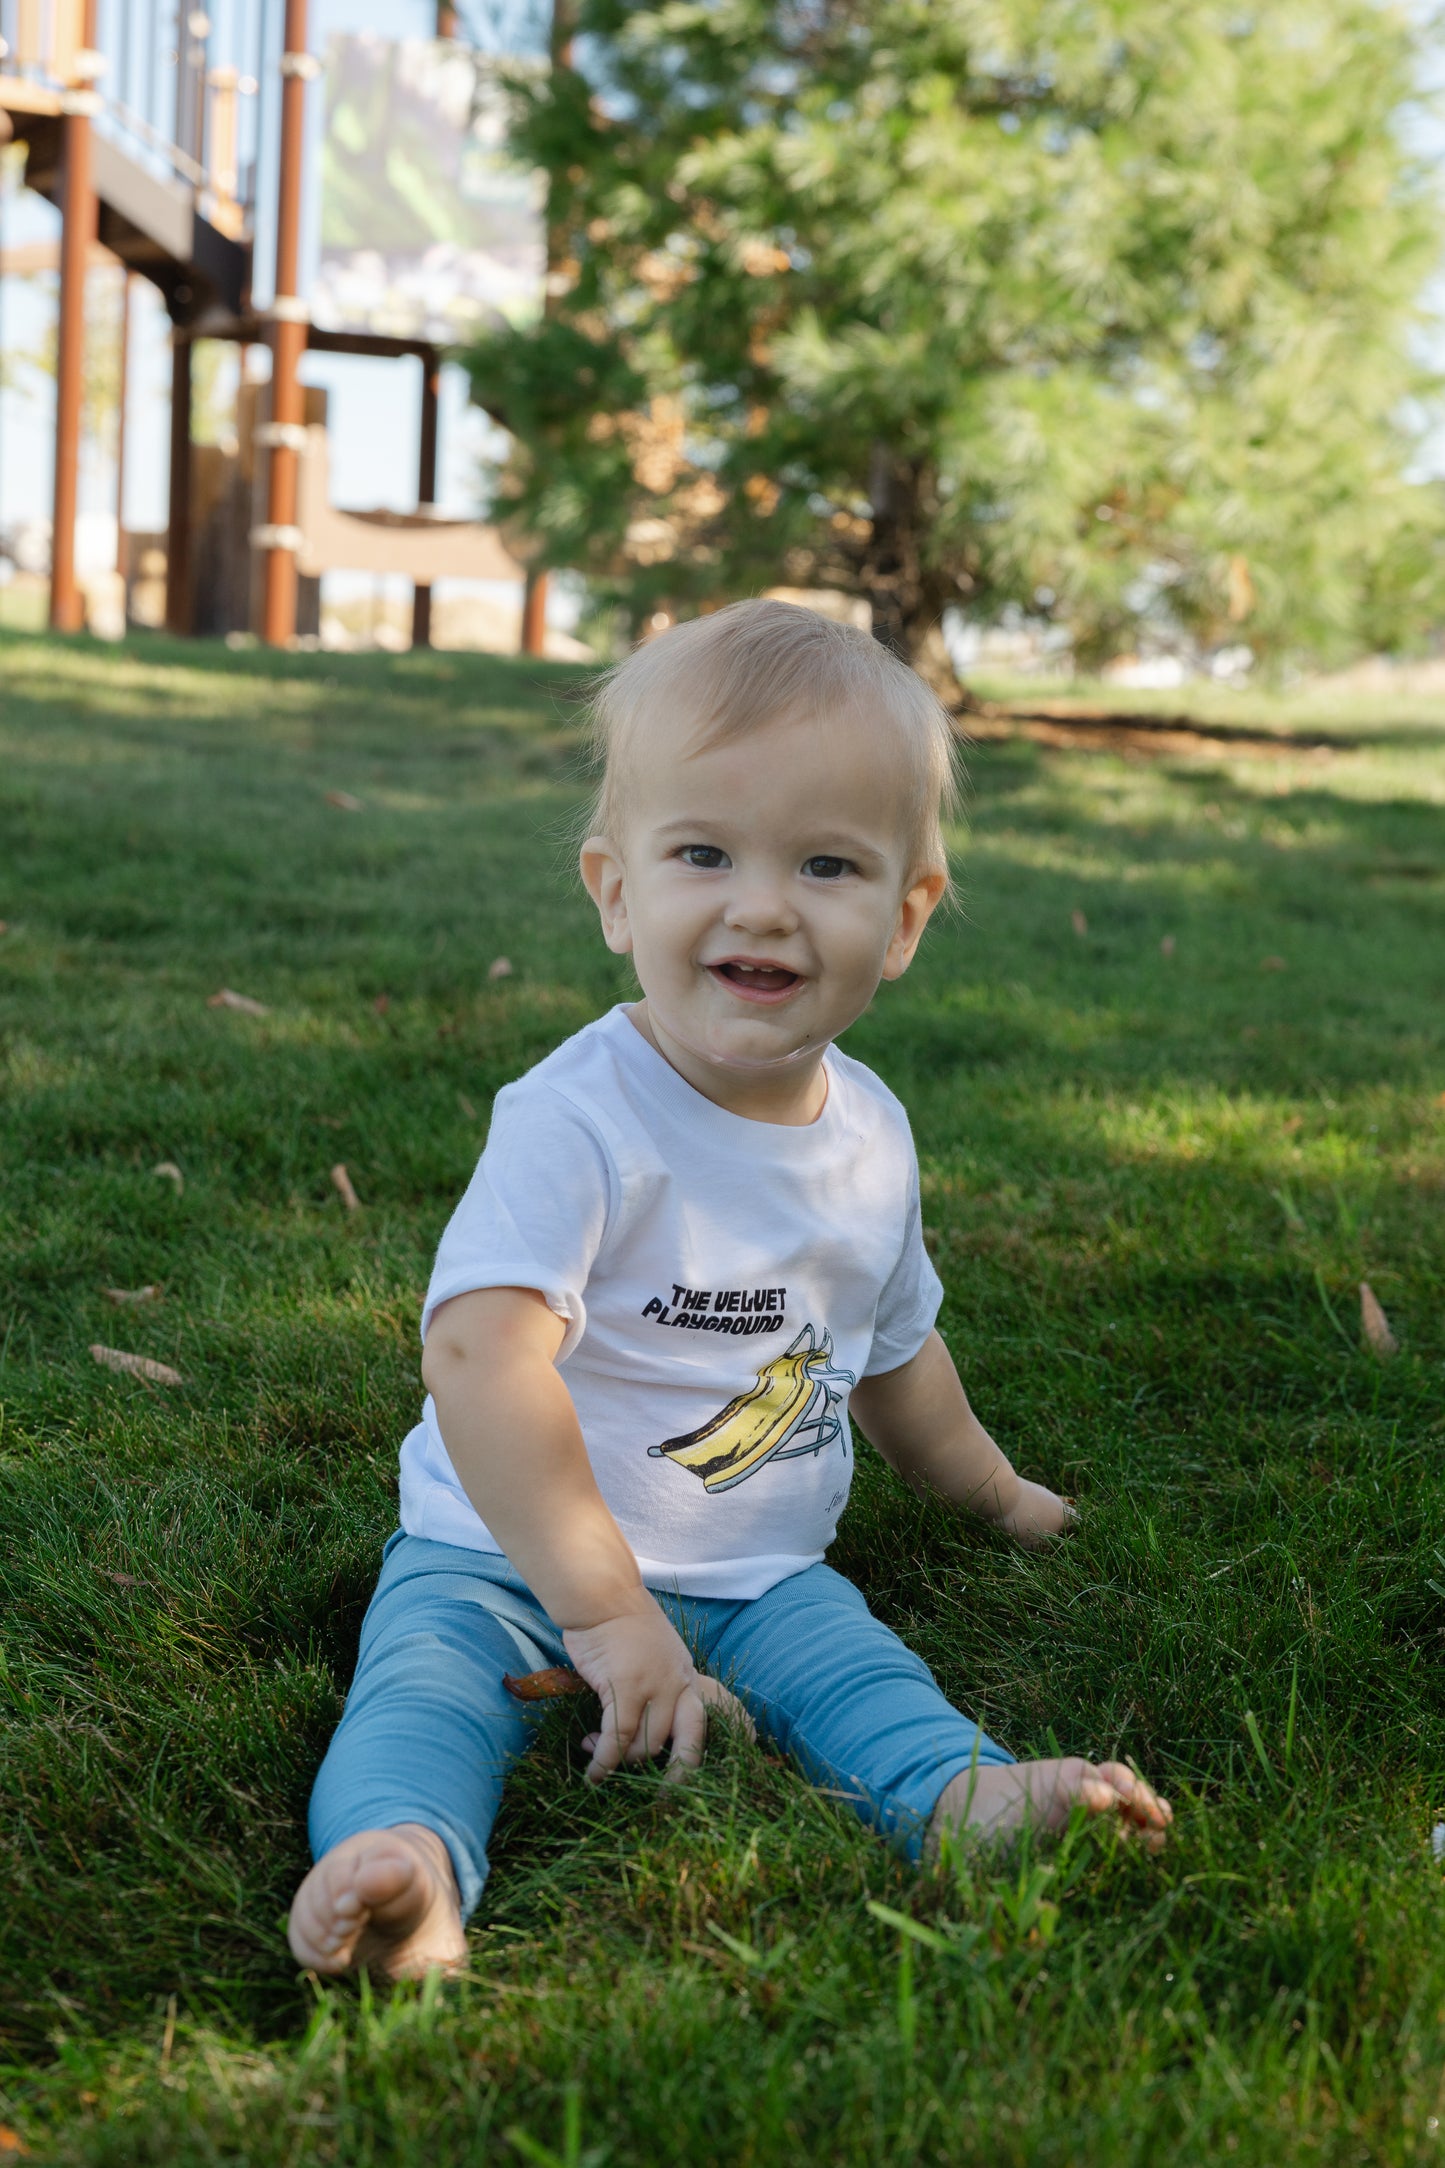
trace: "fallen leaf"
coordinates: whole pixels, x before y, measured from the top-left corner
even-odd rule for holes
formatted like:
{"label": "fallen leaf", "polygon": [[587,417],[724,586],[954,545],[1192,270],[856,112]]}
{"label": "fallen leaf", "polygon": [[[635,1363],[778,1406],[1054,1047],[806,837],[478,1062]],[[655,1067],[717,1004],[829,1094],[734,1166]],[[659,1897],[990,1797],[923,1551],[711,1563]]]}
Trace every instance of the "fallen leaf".
{"label": "fallen leaf", "polygon": [[347,1169],[344,1163],[336,1163],[330,1171],[330,1180],[340,1196],[348,1213],[353,1213],[361,1209],[360,1203]]}
{"label": "fallen leaf", "polygon": [[1082,909],[1075,907],[1071,913],[1071,922],[1075,935],[1082,938],[1087,936],[1089,930],[1087,917]]}
{"label": "fallen leaf", "polygon": [[340,810],[354,813],[363,810],[363,802],[351,794],[340,790],[327,790],[324,795],[326,803]]}
{"label": "fallen leaf", "polygon": [[318,1125],[333,1130],[339,1130],[345,1126],[345,1118],[339,1117],[317,1116]]}
{"label": "fallen leaf", "polygon": [[250,997],[237,992],[227,987],[223,987],[206,1000],[209,1008],[222,1008],[255,1017],[265,1016],[270,1012],[266,1005]]}
{"label": "fallen leaf", "polygon": [[1292,1135],[1298,1132],[1303,1126],[1303,1118],[1298,1114],[1290,1116],[1283,1121],[1281,1127],[1283,1133]]}
{"label": "fallen leaf", "polygon": [[0,2153],[7,2153],[22,2156],[27,2154],[29,2150],[15,2130],[7,2125],[0,2125]]}
{"label": "fallen leaf", "polygon": [[100,1291],[109,1302],[118,1307],[143,1305],[160,1299],[162,1294],[161,1284],[149,1284],[139,1289],[131,1290],[107,1287],[102,1287]]}
{"label": "fallen leaf", "polygon": [[465,1093],[457,1092],[457,1099],[460,1110],[466,1119],[474,1121],[478,1118],[476,1109]]}
{"label": "fallen leaf", "polygon": [[9,930],[8,922],[0,920],[0,936],[7,934]]}
{"label": "fallen leaf", "polygon": [[1368,1346],[1382,1359],[1388,1359],[1398,1352],[1398,1342],[1391,1329],[1387,1318],[1369,1283],[1362,1282],[1359,1287],[1362,1331]]}
{"label": "fallen leaf", "polygon": [[514,968],[510,960],[504,956],[499,956],[489,965],[487,975],[489,981],[496,981],[513,976]]}
{"label": "fallen leaf", "polygon": [[503,1684],[506,1690],[516,1698],[525,1702],[537,1701],[579,1694],[587,1690],[586,1681],[573,1668],[554,1665],[525,1675],[504,1675]]}
{"label": "fallen leaf", "polygon": [[391,998],[389,994],[383,993],[374,998],[372,1005],[375,1012],[379,1015],[384,1015],[389,1011],[391,1004]]}
{"label": "fallen leaf", "polygon": [[1283,957],[1276,955],[1268,955],[1261,959],[1260,966],[1261,971],[1282,971],[1287,968],[1286,961]]}
{"label": "fallen leaf", "polygon": [[116,1371],[138,1376],[153,1382],[167,1384],[182,1384],[184,1380],[181,1374],[171,1367],[148,1358],[95,1343],[90,1345],[89,1352],[97,1363]]}
{"label": "fallen leaf", "polygon": [[174,1162],[165,1161],[156,1164],[151,1171],[154,1175],[173,1181],[179,1195],[184,1190],[184,1178],[180,1169]]}
{"label": "fallen leaf", "polygon": [[1242,1029],[1241,1036],[1242,1040],[1251,1041],[1257,1039],[1259,1035],[1259,1026],[1249,1026]]}
{"label": "fallen leaf", "polygon": [[1171,934],[1167,934],[1161,938],[1160,951],[1165,958],[1171,958],[1175,954],[1176,946],[1176,938]]}
{"label": "fallen leaf", "polygon": [[119,1570],[96,1567],[95,1570],[103,1576],[119,1586],[133,1588],[140,1585],[137,1577]]}

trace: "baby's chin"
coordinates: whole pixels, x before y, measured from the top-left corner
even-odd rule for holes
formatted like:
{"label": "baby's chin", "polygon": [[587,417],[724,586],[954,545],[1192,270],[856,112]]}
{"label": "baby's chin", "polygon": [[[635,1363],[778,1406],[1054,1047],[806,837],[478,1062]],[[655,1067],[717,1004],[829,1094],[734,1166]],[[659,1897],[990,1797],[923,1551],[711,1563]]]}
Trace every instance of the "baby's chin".
{"label": "baby's chin", "polygon": [[826,1038],[790,1031],[785,1017],[728,1020],[724,1025],[698,1028],[659,1014],[649,1003],[649,1015],[655,1032],[698,1062],[731,1074],[783,1073],[817,1062],[829,1042]]}

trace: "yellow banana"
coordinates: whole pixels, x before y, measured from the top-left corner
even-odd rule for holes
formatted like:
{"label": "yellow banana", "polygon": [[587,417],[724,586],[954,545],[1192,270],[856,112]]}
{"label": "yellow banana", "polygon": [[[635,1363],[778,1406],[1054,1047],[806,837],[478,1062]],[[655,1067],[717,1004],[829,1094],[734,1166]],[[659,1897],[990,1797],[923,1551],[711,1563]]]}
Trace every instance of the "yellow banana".
{"label": "yellow banana", "polygon": [[841,1395],[833,1390],[833,1381],[854,1383],[853,1375],[833,1368],[831,1338],[825,1331],[819,1344],[811,1326],[805,1326],[791,1347],[759,1369],[754,1387],[735,1398],[701,1428],[649,1448],[652,1457],[667,1457],[700,1477],[709,1493],[722,1491],[745,1479],[768,1459],[783,1454],[789,1440],[810,1429],[817,1433],[812,1445],[794,1445],[793,1452],[819,1449],[841,1433],[841,1425],[830,1410]]}

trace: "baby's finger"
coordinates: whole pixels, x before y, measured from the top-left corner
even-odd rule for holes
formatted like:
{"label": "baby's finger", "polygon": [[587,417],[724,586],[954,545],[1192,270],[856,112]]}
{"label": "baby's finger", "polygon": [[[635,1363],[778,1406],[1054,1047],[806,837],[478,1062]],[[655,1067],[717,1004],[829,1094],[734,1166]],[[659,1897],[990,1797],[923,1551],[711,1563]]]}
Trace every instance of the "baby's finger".
{"label": "baby's finger", "polygon": [[613,1701],[604,1699],[602,1727],[595,1740],[590,1761],[584,1775],[589,1783],[598,1783],[619,1765],[636,1732],[638,1711],[621,1706]]}
{"label": "baby's finger", "polygon": [[630,1763],[637,1763],[654,1758],[666,1744],[667,1726],[665,1718],[659,1715],[658,1703],[649,1701],[640,1712],[635,1730],[623,1757]]}
{"label": "baby's finger", "polygon": [[699,1675],[696,1684],[697,1690],[710,1712],[715,1711],[744,1730],[749,1739],[755,1741],[757,1736],[756,1725],[743,1703],[718,1681],[705,1675]]}
{"label": "baby's finger", "polygon": [[686,1775],[688,1771],[701,1765],[704,1757],[707,1728],[707,1710],[698,1686],[688,1686],[679,1697],[673,1713],[671,1729],[672,1747],[668,1758],[667,1775],[672,1782]]}

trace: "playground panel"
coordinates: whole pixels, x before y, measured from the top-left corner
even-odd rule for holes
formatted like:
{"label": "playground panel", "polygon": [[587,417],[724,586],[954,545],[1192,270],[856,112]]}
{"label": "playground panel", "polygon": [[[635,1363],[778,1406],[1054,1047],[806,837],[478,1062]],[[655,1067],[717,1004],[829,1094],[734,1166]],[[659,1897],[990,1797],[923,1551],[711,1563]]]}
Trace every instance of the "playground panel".
{"label": "playground panel", "polygon": [[[415,581],[414,639],[429,637],[431,580],[440,576],[501,578],[521,570],[491,530],[435,517],[437,349],[499,314],[514,319],[540,306],[544,272],[543,217],[537,181],[506,160],[500,90],[482,63],[454,42],[334,40],[324,172],[323,273],[313,305],[300,297],[297,256],[302,178],[301,98],[320,68],[306,47],[306,0],[262,0],[218,0],[215,15],[180,5],[172,27],[153,0],[0,0],[0,137],[26,143],[26,179],[63,211],[51,624],[69,630],[83,622],[73,555],[85,274],[97,241],[160,290],[174,326],[166,619],[172,630],[222,629],[235,605],[201,586],[236,549],[202,546],[221,500],[250,508],[247,545],[264,567],[260,624],[267,638],[284,641],[295,633],[297,576],[346,565],[403,572]],[[325,438],[301,397],[295,368],[306,345],[380,356],[415,354],[424,374],[417,515],[337,513],[325,500]],[[272,411],[254,432],[266,472],[242,495],[197,458],[190,436],[192,343],[202,335],[272,347]],[[277,150],[277,297],[260,313],[251,304],[258,172]],[[257,583],[227,576],[230,596]]]}

